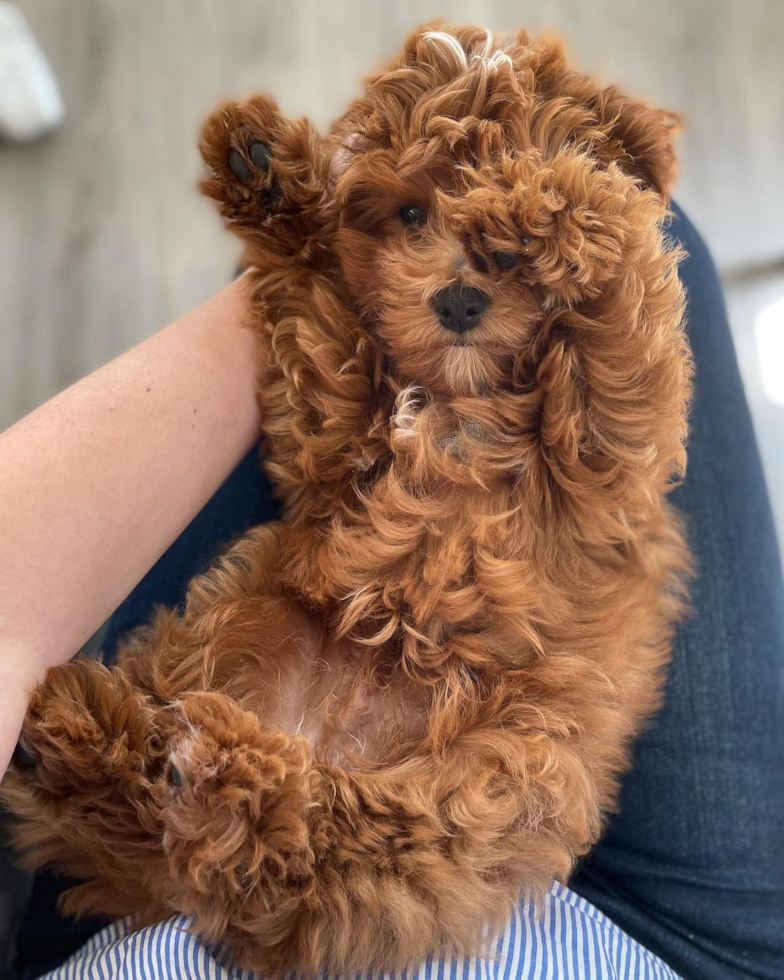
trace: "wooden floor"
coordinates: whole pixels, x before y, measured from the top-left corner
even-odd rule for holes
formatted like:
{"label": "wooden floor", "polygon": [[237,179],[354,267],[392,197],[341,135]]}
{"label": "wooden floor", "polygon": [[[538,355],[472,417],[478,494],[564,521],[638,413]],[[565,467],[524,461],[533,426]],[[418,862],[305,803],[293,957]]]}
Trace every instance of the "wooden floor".
{"label": "wooden floor", "polygon": [[678,197],[706,235],[722,271],[730,274],[734,329],[774,496],[784,525],[784,407],[774,405],[761,386],[753,319],[765,297],[784,295],[784,276],[769,274],[762,289],[733,272],[776,262],[784,257],[784,68],[784,4],[779,0],[550,0],[287,0],[16,0],[37,34],[60,80],[68,114],[64,128],[44,142],[28,147],[0,146],[0,427],[7,425],[39,402],[205,298],[229,277],[238,251],[207,202],[198,197],[196,135],[201,119],[220,98],[269,90],[290,114],[306,113],[319,124],[326,124],[358,89],[362,75],[392,53],[411,27],[443,13],[453,22],[477,22],[499,30],[553,28],[568,40],[578,65],[650,100],[682,111],[686,119]]}

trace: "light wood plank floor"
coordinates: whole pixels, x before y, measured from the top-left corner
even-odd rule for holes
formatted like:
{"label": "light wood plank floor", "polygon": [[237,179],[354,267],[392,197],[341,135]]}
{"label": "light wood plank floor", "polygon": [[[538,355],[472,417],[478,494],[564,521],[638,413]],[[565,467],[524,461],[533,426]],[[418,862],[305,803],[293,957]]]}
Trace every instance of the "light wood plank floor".
{"label": "light wood plank floor", "polygon": [[[220,98],[267,90],[277,96],[284,110],[326,124],[358,89],[361,76],[392,53],[412,26],[444,13],[452,22],[472,22],[503,30],[553,28],[568,40],[578,65],[653,101],[682,111],[686,118],[678,196],[706,236],[724,272],[784,258],[784,195],[781,190],[784,149],[784,4],[777,0],[594,0],[321,0],[17,0],[51,60],[60,81],[69,115],[63,128],[47,140],[28,147],[0,146],[0,428],[206,297],[229,277],[238,251],[208,203],[194,190],[200,169],[195,140],[200,121]],[[736,337],[776,503],[784,518],[784,408],[772,404],[761,385],[753,322],[760,292],[737,283],[731,287]],[[784,295],[784,277],[773,277],[764,294]]]}

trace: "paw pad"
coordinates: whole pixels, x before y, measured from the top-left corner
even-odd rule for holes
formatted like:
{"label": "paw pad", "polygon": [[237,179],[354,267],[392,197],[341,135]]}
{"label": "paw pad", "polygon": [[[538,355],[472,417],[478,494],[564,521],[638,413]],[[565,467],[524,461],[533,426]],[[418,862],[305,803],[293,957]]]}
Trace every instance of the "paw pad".
{"label": "paw pad", "polygon": [[[236,178],[244,182],[250,181],[253,176],[253,170],[241,152],[237,148],[232,148],[229,153],[228,162],[229,169]],[[253,165],[257,168],[264,171],[269,170],[272,153],[267,146],[258,140],[254,140],[249,144],[248,154]]]}
{"label": "paw pad", "polygon": [[269,148],[259,141],[255,140],[250,144],[249,152],[252,162],[261,169],[265,170],[269,169],[271,154]]}
{"label": "paw pad", "polygon": [[232,148],[229,154],[228,162],[229,168],[236,178],[243,181],[249,181],[252,177],[252,171],[243,157],[236,148]]}

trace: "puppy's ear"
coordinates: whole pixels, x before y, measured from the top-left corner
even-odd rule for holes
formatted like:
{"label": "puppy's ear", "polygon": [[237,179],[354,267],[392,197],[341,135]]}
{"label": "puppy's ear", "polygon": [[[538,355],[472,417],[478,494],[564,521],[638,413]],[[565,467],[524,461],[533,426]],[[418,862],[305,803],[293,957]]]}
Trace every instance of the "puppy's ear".
{"label": "puppy's ear", "polygon": [[643,103],[621,95],[613,86],[598,92],[592,106],[602,127],[607,133],[607,139],[597,150],[597,155],[610,161],[615,160],[622,169],[643,181],[645,185],[654,189],[665,199],[669,198],[677,173],[677,169],[673,140],[682,123],[678,115],[667,110],[650,108]]}
{"label": "puppy's ear", "polygon": [[547,100],[567,100],[578,111],[569,126],[575,139],[590,139],[594,144],[594,155],[606,165],[614,161],[626,172],[640,179],[645,186],[655,189],[663,198],[668,199],[677,173],[673,139],[681,124],[679,115],[665,110],[650,108],[642,102],[622,95],[615,87],[601,88],[591,79],[567,67],[562,44],[553,40],[530,43],[525,33],[518,35],[515,51],[521,63],[533,73],[533,92]]}

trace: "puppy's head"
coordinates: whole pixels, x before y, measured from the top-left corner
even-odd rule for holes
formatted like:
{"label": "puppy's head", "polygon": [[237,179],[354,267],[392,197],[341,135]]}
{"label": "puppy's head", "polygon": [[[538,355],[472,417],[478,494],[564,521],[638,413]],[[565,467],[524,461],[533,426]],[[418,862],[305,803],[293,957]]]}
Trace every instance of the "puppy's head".
{"label": "puppy's head", "polygon": [[414,33],[397,64],[370,81],[366,93],[334,128],[343,145],[336,188],[340,211],[338,253],[351,296],[403,380],[447,396],[486,393],[524,379],[539,330],[566,308],[584,307],[588,311],[644,258],[644,237],[657,236],[674,170],[671,137],[674,119],[616,94],[567,69],[558,47],[530,43],[524,33],[511,40],[497,39],[482,29],[429,29]]}

